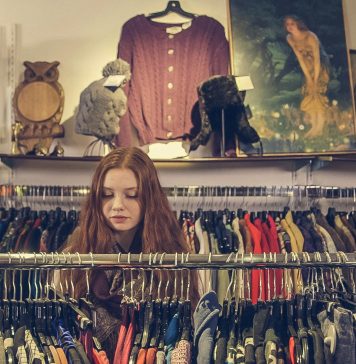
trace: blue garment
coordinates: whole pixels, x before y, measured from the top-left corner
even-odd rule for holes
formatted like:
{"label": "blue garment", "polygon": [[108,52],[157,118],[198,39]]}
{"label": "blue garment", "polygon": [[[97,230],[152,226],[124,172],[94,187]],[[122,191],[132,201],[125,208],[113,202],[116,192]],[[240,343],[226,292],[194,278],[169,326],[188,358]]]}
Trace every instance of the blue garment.
{"label": "blue garment", "polygon": [[179,332],[179,326],[178,313],[176,313],[173,317],[169,324],[164,338],[164,342],[166,347],[165,352],[166,359],[166,363],[169,364],[171,363],[171,354],[174,348],[178,338]]}
{"label": "blue garment", "polygon": [[221,310],[221,306],[219,305],[218,298],[215,292],[209,292],[202,296],[193,315],[195,331],[194,332],[194,345],[197,350],[197,364],[207,364],[211,363],[213,356],[214,342],[215,332],[217,328],[219,314]]}

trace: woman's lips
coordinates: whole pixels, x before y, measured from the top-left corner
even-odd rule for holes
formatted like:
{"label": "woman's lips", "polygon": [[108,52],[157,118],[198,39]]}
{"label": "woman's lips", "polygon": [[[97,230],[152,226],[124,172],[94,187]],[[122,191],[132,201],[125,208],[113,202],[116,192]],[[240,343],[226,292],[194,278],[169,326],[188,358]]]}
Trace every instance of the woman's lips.
{"label": "woman's lips", "polygon": [[113,216],[112,218],[111,216],[111,220],[116,223],[123,223],[127,221],[128,219],[128,217],[122,216]]}

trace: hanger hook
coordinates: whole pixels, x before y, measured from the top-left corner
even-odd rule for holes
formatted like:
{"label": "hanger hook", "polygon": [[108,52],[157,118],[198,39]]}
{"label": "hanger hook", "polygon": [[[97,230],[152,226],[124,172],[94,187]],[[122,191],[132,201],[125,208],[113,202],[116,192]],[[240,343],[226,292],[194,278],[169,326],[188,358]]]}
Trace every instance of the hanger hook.
{"label": "hanger hook", "polygon": [[159,272],[159,281],[157,291],[158,299],[161,300],[161,294],[162,278],[162,267],[164,259],[164,257],[166,253],[162,253],[160,259],[159,263],[160,267]]}

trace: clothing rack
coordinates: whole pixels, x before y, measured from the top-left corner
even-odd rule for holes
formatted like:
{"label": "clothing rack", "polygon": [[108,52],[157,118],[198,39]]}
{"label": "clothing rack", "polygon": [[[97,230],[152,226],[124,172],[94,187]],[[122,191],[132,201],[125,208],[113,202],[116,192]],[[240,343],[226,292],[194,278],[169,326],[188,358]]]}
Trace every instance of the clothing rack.
{"label": "clothing rack", "polygon": [[[279,197],[320,198],[333,199],[348,198],[356,202],[356,187],[321,186],[311,185],[296,185],[292,186],[179,186],[163,187],[163,188],[168,197],[263,197]],[[39,198],[46,199],[46,197],[70,197],[74,199],[86,196],[90,190],[90,186],[78,185],[69,186],[51,185],[18,185],[4,184],[0,186],[0,196],[3,198]]]}
{"label": "clothing rack", "polygon": [[99,268],[146,269],[171,269],[175,270],[186,269],[250,269],[255,268],[259,269],[268,268],[333,268],[338,267],[349,268],[356,267],[356,253],[347,253],[339,252],[337,253],[310,253],[268,254],[240,254],[236,253],[216,255],[212,254],[194,254],[180,253],[170,254],[162,253],[140,254],[104,254],[54,253],[49,254],[41,253],[14,253],[0,254],[0,268],[5,269],[24,269],[39,268],[43,269],[70,268]]}

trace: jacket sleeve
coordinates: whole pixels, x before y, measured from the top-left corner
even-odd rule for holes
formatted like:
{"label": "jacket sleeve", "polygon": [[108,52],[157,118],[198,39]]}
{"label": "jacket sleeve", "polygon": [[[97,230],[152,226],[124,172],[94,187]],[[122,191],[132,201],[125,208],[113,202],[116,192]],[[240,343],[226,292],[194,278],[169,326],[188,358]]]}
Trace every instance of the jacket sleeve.
{"label": "jacket sleeve", "polygon": [[210,63],[211,69],[211,75],[229,75],[230,58],[229,49],[229,44],[226,38],[225,33],[224,27],[218,22],[216,30],[214,33],[214,37],[212,41],[212,45],[213,45],[215,49],[212,53],[212,58]]}

